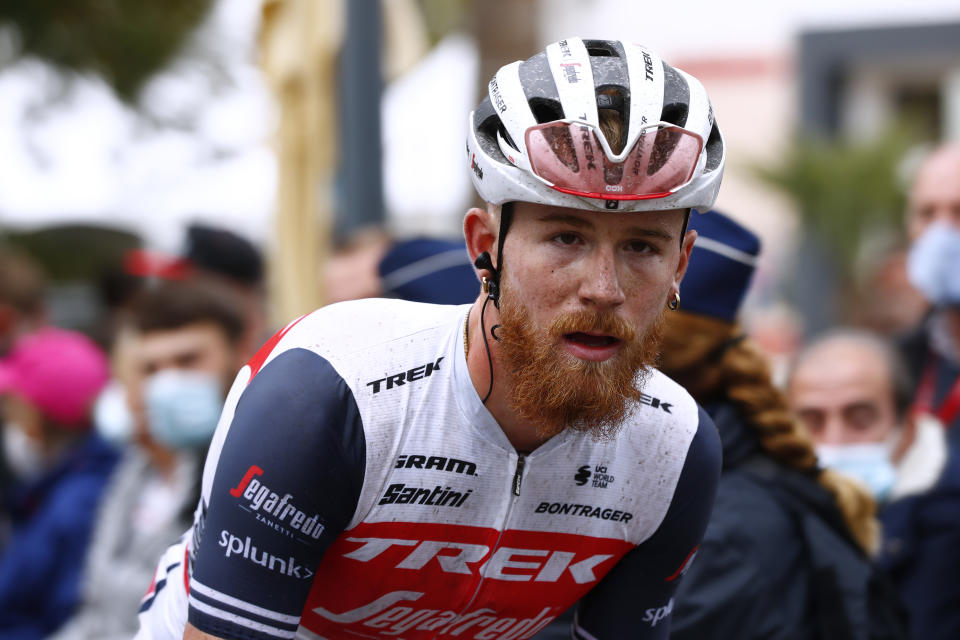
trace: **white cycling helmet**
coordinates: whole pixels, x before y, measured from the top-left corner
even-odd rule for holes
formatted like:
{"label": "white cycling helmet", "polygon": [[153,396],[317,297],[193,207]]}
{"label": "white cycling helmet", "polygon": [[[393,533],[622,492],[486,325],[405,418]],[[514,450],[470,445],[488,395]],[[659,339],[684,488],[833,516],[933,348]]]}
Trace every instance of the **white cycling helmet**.
{"label": "white cycling helmet", "polygon": [[[723,140],[705,89],[696,78],[663,62],[655,53],[639,45],[616,41],[571,38],[548,45],[545,50],[524,61],[518,61],[501,67],[489,84],[489,95],[470,115],[466,153],[475,188],[485,201],[495,204],[519,201],[582,209],[634,211],[696,208],[705,212],[716,200],[725,164]],[[599,129],[603,109],[618,113],[625,129],[624,149],[617,153]]]}

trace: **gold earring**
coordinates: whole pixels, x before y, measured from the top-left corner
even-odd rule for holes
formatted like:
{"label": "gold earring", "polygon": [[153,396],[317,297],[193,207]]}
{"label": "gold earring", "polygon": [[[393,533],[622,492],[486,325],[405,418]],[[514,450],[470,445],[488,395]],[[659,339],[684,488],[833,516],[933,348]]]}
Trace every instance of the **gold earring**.
{"label": "gold earring", "polygon": [[485,295],[489,293],[489,283],[487,277],[483,276],[481,279],[482,285],[482,291]]}
{"label": "gold earring", "polygon": [[667,303],[667,307],[672,311],[676,311],[678,309],[680,302],[680,296],[678,291],[674,291],[674,298]]}

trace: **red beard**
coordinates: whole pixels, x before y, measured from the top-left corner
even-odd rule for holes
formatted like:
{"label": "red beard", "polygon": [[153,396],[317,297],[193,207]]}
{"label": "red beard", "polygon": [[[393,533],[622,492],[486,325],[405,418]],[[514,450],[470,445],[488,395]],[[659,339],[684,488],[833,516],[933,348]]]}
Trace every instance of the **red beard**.
{"label": "red beard", "polygon": [[[640,338],[631,326],[614,314],[586,310],[558,316],[544,334],[531,327],[528,310],[504,290],[501,296],[500,313],[501,328],[497,332],[510,381],[509,404],[522,419],[536,425],[538,436],[551,437],[566,429],[592,434],[600,440],[614,437],[634,403],[640,400],[642,386],[657,358],[663,333],[663,312]],[[562,336],[577,332],[590,332],[611,336],[622,341],[623,345],[617,354],[603,362],[582,360],[571,355],[561,346]]]}

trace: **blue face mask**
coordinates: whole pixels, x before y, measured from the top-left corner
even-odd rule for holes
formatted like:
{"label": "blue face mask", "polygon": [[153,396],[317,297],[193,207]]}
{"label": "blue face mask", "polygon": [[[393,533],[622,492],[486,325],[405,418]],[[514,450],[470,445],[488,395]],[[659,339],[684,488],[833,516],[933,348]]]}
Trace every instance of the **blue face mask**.
{"label": "blue face mask", "polygon": [[946,223],[938,222],[931,225],[916,241],[909,251],[907,262],[908,277],[912,285],[925,296],[930,303],[936,306],[960,306],[960,229]]}
{"label": "blue face mask", "polygon": [[216,428],[222,407],[223,399],[220,382],[216,376],[203,372],[170,369],[159,372],[149,377],[144,386],[144,401],[150,433],[156,442],[172,449],[197,448],[208,444]]}
{"label": "blue face mask", "polygon": [[887,442],[844,445],[817,445],[816,450],[821,465],[854,478],[865,484],[877,501],[884,501],[893,487],[896,479],[896,471],[890,459],[891,445]]}

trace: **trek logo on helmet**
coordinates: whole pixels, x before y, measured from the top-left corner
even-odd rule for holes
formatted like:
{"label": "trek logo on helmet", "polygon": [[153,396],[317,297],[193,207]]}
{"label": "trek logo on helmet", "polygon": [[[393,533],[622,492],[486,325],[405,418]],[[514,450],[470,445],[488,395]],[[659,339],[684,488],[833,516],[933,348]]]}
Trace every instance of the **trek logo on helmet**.
{"label": "trek logo on helmet", "polygon": [[644,61],[645,75],[645,79],[648,81],[653,81],[654,77],[653,68],[654,70],[653,61],[651,55],[647,52],[643,50],[642,55]]}
{"label": "trek logo on helmet", "polygon": [[[483,181],[476,173],[470,177],[481,198],[494,205],[515,201],[590,210],[627,211],[708,210],[716,199],[725,166],[725,146],[704,86],[695,77],[667,64],[654,51],[630,42],[570,37],[553,43],[525,61],[513,62],[500,68],[488,84],[488,95],[471,114],[468,138],[474,158],[466,156],[483,170]],[[619,129],[615,153],[603,133]]]}

